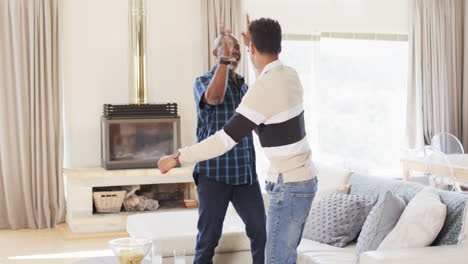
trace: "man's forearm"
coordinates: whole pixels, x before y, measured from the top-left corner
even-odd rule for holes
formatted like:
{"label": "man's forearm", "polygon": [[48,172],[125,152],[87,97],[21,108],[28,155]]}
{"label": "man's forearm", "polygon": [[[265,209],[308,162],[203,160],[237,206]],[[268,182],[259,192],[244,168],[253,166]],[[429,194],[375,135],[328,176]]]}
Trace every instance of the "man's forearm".
{"label": "man's forearm", "polygon": [[215,72],[214,76],[208,86],[203,99],[205,103],[212,105],[217,105],[223,102],[227,84],[228,80],[229,69],[227,65],[219,64]]}
{"label": "man's forearm", "polygon": [[232,138],[228,136],[224,130],[220,130],[211,136],[200,142],[191,146],[185,147],[179,150],[179,161],[182,165],[186,165],[191,164],[202,161],[207,160],[220,156],[224,154],[233,148],[237,143]]}
{"label": "man's forearm", "polygon": [[194,145],[180,149],[179,152],[179,162],[183,164],[190,164],[214,158],[222,155],[229,151],[245,137],[251,135],[252,131],[258,126],[254,122],[241,114],[236,113],[220,131],[200,142]]}

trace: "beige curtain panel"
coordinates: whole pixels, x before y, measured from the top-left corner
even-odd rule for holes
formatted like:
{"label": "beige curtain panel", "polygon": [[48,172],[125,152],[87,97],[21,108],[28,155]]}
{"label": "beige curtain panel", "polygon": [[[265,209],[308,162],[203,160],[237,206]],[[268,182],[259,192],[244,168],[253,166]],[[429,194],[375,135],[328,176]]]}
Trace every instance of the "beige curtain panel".
{"label": "beige curtain panel", "polygon": [[462,139],[461,139],[465,149],[465,152],[468,152],[468,5],[465,1],[464,14],[464,19],[463,23],[464,29],[464,56],[463,69],[463,92],[462,103],[463,107],[462,112]]}
{"label": "beige curtain panel", "polygon": [[467,149],[468,147],[468,114],[467,109],[468,75],[464,74],[464,54],[468,53],[468,49],[464,50],[464,31],[467,27],[465,20],[465,7],[464,0],[410,0],[410,9],[409,62],[407,117],[407,135],[409,147],[420,147],[426,143],[430,143],[431,137],[440,132],[449,132],[461,139]]}
{"label": "beige curtain panel", "polygon": [[62,165],[61,92],[60,86],[58,4],[58,0],[0,0],[0,196],[0,228],[43,228],[52,227],[65,220],[65,209],[63,183],[61,172]]}
{"label": "beige curtain panel", "polygon": [[242,55],[241,62],[237,71],[240,75],[245,76],[247,72],[247,60],[248,58],[245,47],[242,42],[242,38],[241,34],[245,28],[245,14],[243,11],[243,0],[202,0],[202,23],[204,67],[204,71],[210,71],[216,64],[214,56],[212,54],[215,39],[219,36],[219,30],[221,22],[225,24],[226,28],[231,29],[232,33],[238,38],[241,46],[241,53]]}

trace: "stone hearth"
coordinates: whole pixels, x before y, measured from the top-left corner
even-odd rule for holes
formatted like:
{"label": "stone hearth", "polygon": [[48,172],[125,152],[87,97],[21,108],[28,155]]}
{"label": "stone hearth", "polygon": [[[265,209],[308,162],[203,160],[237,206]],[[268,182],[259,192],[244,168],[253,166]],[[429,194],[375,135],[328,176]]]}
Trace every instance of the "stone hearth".
{"label": "stone hearth", "polygon": [[[77,233],[117,232],[126,231],[126,220],[128,215],[137,213],[123,212],[112,214],[99,214],[93,213],[93,198],[92,196],[93,188],[98,187],[137,185],[169,184],[178,183],[182,183],[187,184],[187,196],[197,201],[195,184],[193,183],[192,168],[177,168],[164,175],[157,169],[140,169],[118,170],[106,170],[102,168],[81,168],[79,169],[64,169],[64,173],[66,184],[67,212],[67,222],[72,232]],[[188,210],[195,210],[197,209],[177,208],[162,208],[152,212],[153,213],[170,211],[176,214]],[[136,212],[139,213],[147,213],[145,212]]]}

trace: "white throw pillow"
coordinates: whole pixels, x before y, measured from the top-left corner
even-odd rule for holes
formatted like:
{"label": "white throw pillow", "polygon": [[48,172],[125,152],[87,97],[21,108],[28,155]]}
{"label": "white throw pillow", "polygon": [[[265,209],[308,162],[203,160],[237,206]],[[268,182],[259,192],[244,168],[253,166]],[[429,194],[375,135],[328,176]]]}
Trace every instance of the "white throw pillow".
{"label": "white throw pillow", "polygon": [[333,165],[316,162],[315,165],[317,169],[318,175],[318,188],[338,187],[342,185],[347,185],[349,178],[352,173],[352,171],[346,169],[341,166],[337,165]]}
{"label": "white throw pillow", "polygon": [[316,193],[312,204],[312,208],[314,208],[318,206],[319,202],[335,193],[338,194],[349,194],[350,189],[350,185],[349,184],[347,185],[343,185],[331,187],[326,187],[320,188],[319,186],[317,193]]}
{"label": "white throw pillow", "polygon": [[378,251],[401,248],[413,248],[426,247],[431,245],[438,235],[443,226],[445,221],[447,208],[440,200],[439,194],[434,188],[426,187],[414,196],[405,209],[393,230],[387,235],[378,248]]}
{"label": "white throw pillow", "polygon": [[316,207],[320,201],[335,193],[344,194],[348,194],[351,186],[347,183],[352,172],[338,165],[334,166],[318,162],[315,163],[318,171],[318,189],[313,202],[312,207]]}

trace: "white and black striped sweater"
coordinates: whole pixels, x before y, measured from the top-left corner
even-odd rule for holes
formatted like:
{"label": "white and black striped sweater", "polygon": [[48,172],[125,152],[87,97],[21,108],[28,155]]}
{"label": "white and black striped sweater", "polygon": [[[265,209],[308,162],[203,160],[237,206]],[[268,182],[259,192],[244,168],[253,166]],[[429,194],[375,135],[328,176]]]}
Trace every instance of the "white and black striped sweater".
{"label": "white and black striped sweater", "polygon": [[262,72],[258,79],[250,88],[244,97],[235,114],[221,130],[198,144],[180,149],[179,161],[184,165],[207,160],[222,155],[234,147],[241,139],[254,131],[258,134],[263,150],[270,162],[268,181],[276,182],[281,172],[284,182],[293,182],[309,180],[316,176],[316,170],[311,160],[311,151],[306,138],[303,103],[303,89],[298,76],[295,70],[282,64],[279,59],[267,65]]}

